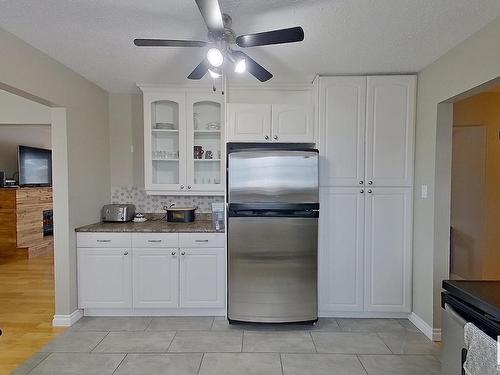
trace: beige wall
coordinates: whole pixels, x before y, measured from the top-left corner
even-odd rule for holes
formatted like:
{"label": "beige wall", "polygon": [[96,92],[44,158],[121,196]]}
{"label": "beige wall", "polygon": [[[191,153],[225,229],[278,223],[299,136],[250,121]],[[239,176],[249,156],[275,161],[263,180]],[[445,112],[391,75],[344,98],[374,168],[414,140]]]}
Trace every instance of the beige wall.
{"label": "beige wall", "polygon": [[484,125],[486,129],[486,152],[485,175],[485,191],[483,192],[485,200],[484,211],[484,243],[483,253],[481,257],[481,268],[480,278],[489,279],[500,279],[500,252],[498,248],[500,241],[500,147],[500,141],[499,137],[500,127],[500,93],[496,92],[489,92],[470,97],[461,101],[454,103],[454,126],[473,126]]}
{"label": "beige wall", "polygon": [[40,104],[3,90],[0,90],[0,124],[49,124],[51,120],[50,110],[47,106]]}
{"label": "beige wall", "polygon": [[[100,207],[109,200],[110,181],[108,110],[108,93],[58,62],[9,33],[0,28],[0,43],[2,54],[0,61],[0,87],[9,90],[20,90],[31,95],[38,101],[54,107],[66,107],[66,129],[56,129],[57,136],[64,135],[67,142],[67,155],[68,191],[67,201],[69,212],[68,233],[60,233],[61,237],[67,238],[66,250],[56,255],[56,314],[64,315],[72,313],[77,308],[76,267],[76,253],[74,228],[98,220]],[[55,111],[51,122],[64,122],[60,117],[64,115],[64,111]]]}
{"label": "beige wall", "polygon": [[[440,119],[438,119],[438,104],[466,91],[500,76],[500,17],[476,33],[420,72],[418,78],[415,170],[414,223],[413,311],[433,328],[440,328],[440,302],[441,280],[447,278],[449,249],[449,205],[451,150],[451,105],[440,105]],[[427,199],[420,198],[420,188],[424,184],[429,186],[429,195]]]}
{"label": "beige wall", "polygon": [[132,187],[144,187],[143,124],[143,114],[142,95],[138,94],[109,94],[109,113],[110,147],[111,187],[118,187],[123,186]]}

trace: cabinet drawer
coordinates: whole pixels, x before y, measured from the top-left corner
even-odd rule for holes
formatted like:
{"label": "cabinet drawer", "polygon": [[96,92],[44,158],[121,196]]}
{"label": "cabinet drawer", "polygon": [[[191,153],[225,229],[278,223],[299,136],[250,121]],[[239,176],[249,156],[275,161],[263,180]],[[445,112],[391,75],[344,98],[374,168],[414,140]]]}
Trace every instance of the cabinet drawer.
{"label": "cabinet drawer", "polygon": [[77,233],[77,246],[85,248],[95,248],[102,247],[109,248],[124,247],[131,248],[131,233]]}
{"label": "cabinet drawer", "polygon": [[173,247],[177,248],[179,245],[179,239],[177,233],[133,233],[132,236],[132,246],[136,248],[149,248],[162,247],[160,248],[169,247],[169,248]]}
{"label": "cabinet drawer", "polygon": [[179,247],[183,248],[188,247],[193,248],[193,247],[216,248],[224,247],[225,241],[225,237],[223,233],[179,233]]}

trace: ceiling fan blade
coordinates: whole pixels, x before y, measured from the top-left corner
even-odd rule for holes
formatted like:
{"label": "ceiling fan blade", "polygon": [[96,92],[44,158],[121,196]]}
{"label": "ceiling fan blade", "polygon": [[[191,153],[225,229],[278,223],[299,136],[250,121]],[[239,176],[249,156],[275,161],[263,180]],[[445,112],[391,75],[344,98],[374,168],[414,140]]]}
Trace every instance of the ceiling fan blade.
{"label": "ceiling fan blade", "polygon": [[205,59],[201,61],[201,63],[196,66],[196,67],[187,78],[190,79],[198,80],[204,77],[211,65],[210,64],[206,58]]}
{"label": "ceiling fan blade", "polygon": [[209,31],[215,33],[222,34],[224,31],[224,26],[222,14],[218,0],[195,0],[197,5]]}
{"label": "ceiling fan blade", "polygon": [[242,51],[234,51],[233,54],[236,59],[245,59],[246,67],[247,71],[255,77],[260,81],[263,82],[267,81],[273,77],[273,75],[258,63]]}
{"label": "ceiling fan blade", "polygon": [[298,42],[304,40],[304,32],[301,26],[271,31],[252,34],[243,35],[236,38],[236,44],[241,47],[250,47],[276,44]]}
{"label": "ceiling fan blade", "polygon": [[134,43],[136,46],[157,47],[155,46],[164,47],[202,47],[208,43],[203,41],[183,40],[176,40],[154,39],[134,39]]}

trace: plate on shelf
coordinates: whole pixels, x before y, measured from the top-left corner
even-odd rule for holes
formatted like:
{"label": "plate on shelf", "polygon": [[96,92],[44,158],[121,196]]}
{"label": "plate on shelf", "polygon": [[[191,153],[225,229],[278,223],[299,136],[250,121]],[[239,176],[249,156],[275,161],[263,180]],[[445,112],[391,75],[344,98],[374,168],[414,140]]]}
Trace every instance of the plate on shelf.
{"label": "plate on shelf", "polygon": [[210,122],[205,125],[207,130],[220,130],[221,124],[218,122]]}
{"label": "plate on shelf", "polygon": [[160,122],[162,123],[156,123],[155,125],[155,129],[158,129],[171,130],[175,129],[175,124],[171,123],[164,123]]}

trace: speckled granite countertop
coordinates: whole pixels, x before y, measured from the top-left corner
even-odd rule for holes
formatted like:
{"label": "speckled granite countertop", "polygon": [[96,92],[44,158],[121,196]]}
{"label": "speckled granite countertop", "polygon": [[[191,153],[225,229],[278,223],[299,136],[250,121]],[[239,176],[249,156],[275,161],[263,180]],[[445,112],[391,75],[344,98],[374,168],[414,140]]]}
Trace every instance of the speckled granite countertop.
{"label": "speckled granite countertop", "polygon": [[114,222],[101,222],[88,225],[74,229],[77,232],[110,232],[125,233],[127,232],[152,233],[150,232],[159,233],[223,233],[223,231],[217,231],[213,229],[212,221],[206,220],[199,220],[189,223],[171,223],[164,220],[149,220],[143,223],[125,222],[127,223]]}

